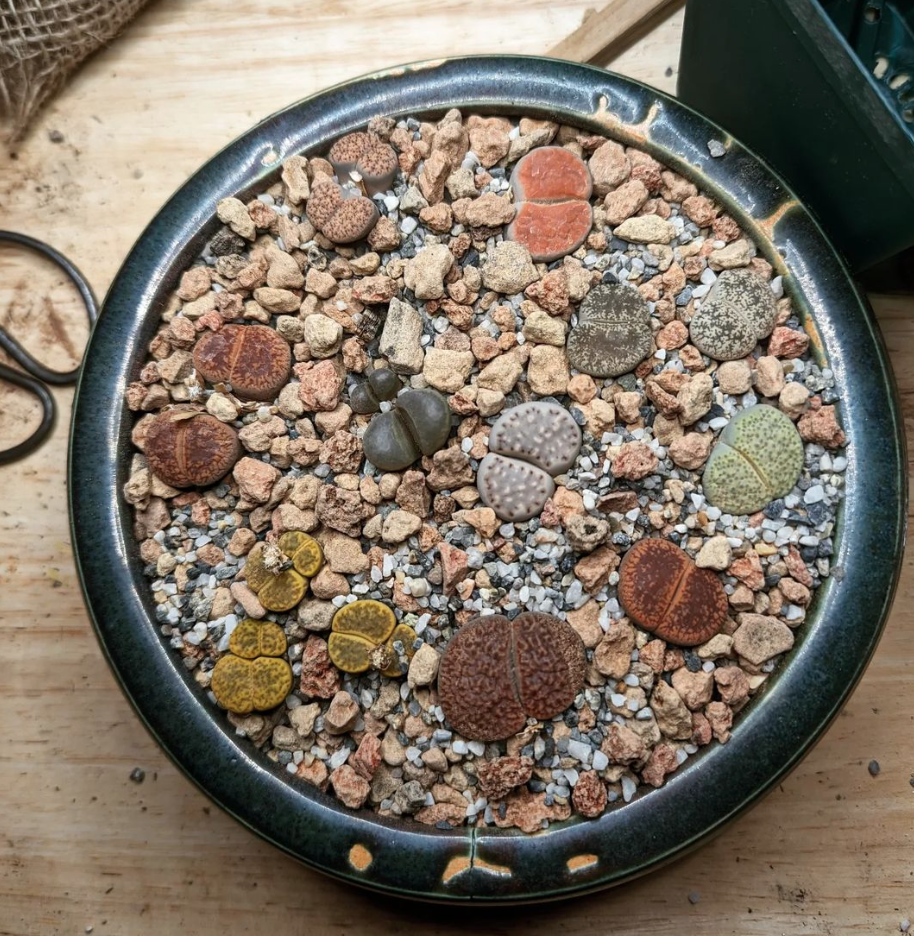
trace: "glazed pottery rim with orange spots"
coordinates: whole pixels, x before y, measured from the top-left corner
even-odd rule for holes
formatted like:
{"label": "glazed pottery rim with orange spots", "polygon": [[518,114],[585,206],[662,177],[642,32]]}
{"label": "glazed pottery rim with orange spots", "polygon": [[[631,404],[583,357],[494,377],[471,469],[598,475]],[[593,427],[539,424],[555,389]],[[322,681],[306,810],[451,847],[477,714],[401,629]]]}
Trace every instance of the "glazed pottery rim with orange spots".
{"label": "glazed pottery rim with orange spots", "polygon": [[[69,462],[70,518],[77,565],[92,622],[112,669],[149,730],[187,776],[241,823],[313,869],[380,892],[416,899],[485,905],[565,898],[628,880],[665,864],[708,838],[757,801],[800,760],[835,717],[860,677],[881,633],[895,589],[904,541],[907,490],[903,439],[892,375],[870,310],[819,226],[782,179],[713,123],[661,92],[601,69],[536,57],[477,56],[396,67],[331,88],[268,118],[217,154],[174,195],[142,234],[112,284],[89,344],[74,405]],[[289,782],[283,767],[266,762],[223,721],[212,718],[213,708],[156,627],[137,544],[131,538],[132,513],[119,494],[129,474],[131,415],[119,391],[137,375],[162,305],[187,263],[217,228],[215,206],[224,196],[251,197],[276,179],[286,156],[322,153],[336,139],[382,114],[437,119],[451,108],[565,121],[645,150],[711,194],[749,233],[769,262],[804,271],[794,293],[820,361],[826,348],[843,403],[842,422],[849,440],[849,495],[841,510],[834,562],[844,570],[843,580],[828,579],[789,659],[771,679],[763,695],[747,708],[727,745],[709,745],[661,788],[591,821],[570,819],[536,835],[489,829],[440,830],[348,810],[327,794]]]}

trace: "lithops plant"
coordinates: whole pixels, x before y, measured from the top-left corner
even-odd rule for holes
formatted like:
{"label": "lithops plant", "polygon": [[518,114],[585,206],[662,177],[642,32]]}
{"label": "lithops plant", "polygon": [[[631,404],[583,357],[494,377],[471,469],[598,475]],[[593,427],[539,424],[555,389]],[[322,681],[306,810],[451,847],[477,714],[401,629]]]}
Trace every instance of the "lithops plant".
{"label": "lithops plant", "polygon": [[229,652],[218,660],[212,672],[211,688],[219,704],[235,714],[244,715],[254,711],[267,711],[281,704],[292,689],[292,672],[288,662],[281,658],[287,647],[286,636],[277,624],[247,619],[239,623],[229,639]]}
{"label": "lithops plant", "polygon": [[366,238],[380,218],[377,208],[371,199],[345,191],[339,185],[328,178],[314,185],[306,206],[306,215],[311,222],[327,239],[336,244],[347,244]]}
{"label": "lithops plant", "polygon": [[692,343],[702,352],[719,361],[735,360],[747,356],[759,341],[772,333],[778,314],[775,297],[766,279],[746,269],[735,269],[722,272],[691,319],[689,330]]}
{"label": "lithops plant", "polygon": [[489,439],[489,453],[482,459],[477,472],[477,486],[481,498],[501,519],[511,522],[527,520],[539,514],[556,489],[552,476],[568,470],[577,458],[582,442],[581,431],[569,412],[557,404],[537,401],[521,404],[506,411],[493,426]]}
{"label": "lithops plant", "polygon": [[451,429],[451,411],[445,399],[438,391],[429,388],[406,391],[398,397],[395,404],[389,411],[376,415],[369,424],[363,436],[363,447],[366,458],[378,468],[384,471],[397,471],[408,467],[422,455],[432,455],[445,445]]}
{"label": "lithops plant", "polygon": [[150,469],[161,481],[175,488],[206,487],[223,478],[232,468],[242,453],[237,434],[233,428],[210,415],[184,409],[175,409],[158,415],[153,420],[145,436],[144,450]]}
{"label": "lithops plant", "polygon": [[575,369],[596,377],[615,377],[630,372],[652,352],[652,332],[650,326],[650,310],[647,303],[636,289],[622,284],[600,284],[592,289],[583,300],[577,314],[577,324],[571,329],[567,342],[568,360]]}
{"label": "lithops plant", "polygon": [[512,173],[511,184],[517,209],[514,219],[507,229],[507,237],[526,246],[534,261],[550,262],[576,250],[590,233],[592,222],[592,211],[589,201],[592,190],[592,179],[586,164],[575,154],[562,146],[537,147],[518,161]]}
{"label": "lithops plant", "polygon": [[726,513],[737,515],[753,513],[762,509],[772,500],[788,493],[796,484],[804,464],[803,442],[793,422],[780,410],[766,404],[758,404],[744,410],[733,418],[721,434],[705,466],[702,483],[705,495],[710,503]]}
{"label": "lithops plant", "polygon": [[235,395],[245,399],[264,401],[272,401],[288,381],[291,367],[291,352],[288,342],[273,329],[262,325],[233,325],[229,324],[214,332],[207,332],[198,340],[194,349],[193,360],[198,374],[211,383],[230,382]]}
{"label": "lithops plant", "polygon": [[382,602],[371,599],[361,599],[345,605],[337,611],[333,618],[328,646],[329,657],[337,668],[348,673],[361,673],[373,668],[381,671],[383,675],[394,678],[404,674],[414,653],[415,631],[407,625],[397,623],[393,610]]}
{"label": "lithops plant", "polygon": [[693,646],[704,643],[720,631],[727,620],[728,600],[720,579],[710,569],[700,569],[683,550],[669,541],[651,538],[641,540],[629,549],[619,567],[618,597],[627,614],[644,629],[669,642],[683,646]]}
{"label": "lithops plant", "polygon": [[362,182],[368,195],[372,195],[386,191],[391,188],[398,169],[398,163],[396,154],[391,146],[365,132],[358,131],[346,135],[335,142],[328,153],[328,159],[341,181],[346,181],[346,176]]}
{"label": "lithops plant", "polygon": [[307,592],[310,580],[319,570],[323,562],[323,554],[319,544],[311,537],[299,531],[289,531],[280,538],[278,545],[262,543],[256,543],[249,553],[244,568],[247,583],[267,610],[277,612],[289,611],[299,603]]}
{"label": "lithops plant", "polygon": [[376,413],[380,411],[380,402],[393,400],[401,388],[402,384],[397,376],[392,370],[385,368],[369,371],[366,381],[356,384],[350,392],[350,402],[353,412],[360,414]]}
{"label": "lithops plant", "polygon": [[438,677],[439,699],[447,721],[460,734],[472,740],[491,741],[507,738],[522,730],[528,717],[544,720],[551,719],[571,705],[584,683],[586,660],[584,646],[579,636],[569,624],[551,615],[525,611],[512,621],[499,614],[477,617],[461,627],[448,645],[441,659]]}

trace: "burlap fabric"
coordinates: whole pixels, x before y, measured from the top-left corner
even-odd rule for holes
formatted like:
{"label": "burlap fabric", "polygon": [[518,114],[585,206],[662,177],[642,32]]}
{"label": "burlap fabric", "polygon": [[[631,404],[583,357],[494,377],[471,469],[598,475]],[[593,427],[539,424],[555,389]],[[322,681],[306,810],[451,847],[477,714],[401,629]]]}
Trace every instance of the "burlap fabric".
{"label": "burlap fabric", "polygon": [[6,134],[13,139],[22,134],[32,117],[46,100],[58,90],[67,77],[86,57],[113,38],[136,14],[148,0],[0,0],[0,114],[4,118]]}

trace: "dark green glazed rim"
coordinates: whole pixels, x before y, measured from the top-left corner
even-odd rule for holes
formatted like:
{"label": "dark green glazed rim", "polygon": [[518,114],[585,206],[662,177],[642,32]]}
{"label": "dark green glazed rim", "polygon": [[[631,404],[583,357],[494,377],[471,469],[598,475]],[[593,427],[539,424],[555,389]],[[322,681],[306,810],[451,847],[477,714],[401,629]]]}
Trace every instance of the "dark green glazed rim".
{"label": "dark green glazed rim", "polygon": [[[708,120],[652,88],[602,70],[552,59],[500,56],[463,58],[408,65],[347,82],[298,103],[262,122],[215,156],[172,197],[142,234],[113,282],[89,345],[74,406],[70,453],[70,507],[74,547],[87,605],[104,651],[125,692],[150,731],[182,770],[222,807],[255,832],[316,870],[387,893],[427,900],[501,902],[555,899],[622,882],[657,867],[702,842],[759,799],[801,759],[840,710],[874,651],[888,612],[900,569],[906,518],[905,450],[892,374],[871,311],[815,220],[774,172]],[[281,161],[293,153],[321,154],[333,139],[382,114],[436,116],[451,108],[556,119],[642,146],[720,201],[754,237],[771,263],[786,274],[785,282],[821,356],[823,349],[836,376],[848,449],[847,490],[833,562],[845,573],[824,585],[787,661],[738,720],[728,744],[705,747],[662,787],[590,821],[571,820],[532,837],[515,831],[439,830],[347,811],[327,795],[295,782],[232,731],[160,635],[133,533],[130,509],[119,494],[130,470],[132,415],[124,405],[124,387],[137,376],[164,303],[183,270],[217,228],[214,205],[226,195],[247,197],[276,179]],[[712,158],[707,146],[712,138],[725,144],[725,156]]]}

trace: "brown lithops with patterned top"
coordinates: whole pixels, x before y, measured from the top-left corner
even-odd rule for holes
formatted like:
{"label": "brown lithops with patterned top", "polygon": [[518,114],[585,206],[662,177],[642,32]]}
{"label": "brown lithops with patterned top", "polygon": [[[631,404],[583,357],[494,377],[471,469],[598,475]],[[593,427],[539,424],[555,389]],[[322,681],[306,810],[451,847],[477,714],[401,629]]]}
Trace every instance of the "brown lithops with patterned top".
{"label": "brown lithops with patterned top", "polygon": [[684,551],[669,541],[657,539],[644,539],[635,544],[626,554],[619,568],[618,595],[624,609],[636,623],[663,640],[683,646],[693,646],[704,643],[720,631],[727,619],[728,601],[721,581],[711,570],[698,568]]}
{"label": "brown lithops with patterned top", "polygon": [[160,479],[173,487],[180,488],[209,486],[225,476],[231,470],[241,454],[241,447],[235,429],[210,415],[186,410],[172,410],[155,417],[145,437],[144,450],[150,469]]}
{"label": "brown lithops with patterned top", "polygon": [[460,734],[472,740],[490,741],[507,738],[522,730],[528,716],[543,720],[552,718],[571,705],[584,683],[586,661],[583,643],[571,625],[551,615],[526,611],[511,621],[499,614],[476,618],[461,627],[446,649],[439,668],[438,687],[440,702],[448,722]]}
{"label": "brown lithops with patterned top", "polygon": [[334,244],[347,244],[360,240],[369,234],[379,219],[379,214],[377,208],[372,200],[363,196],[347,197],[342,188],[330,179],[314,185],[306,207],[306,215],[313,225]]}
{"label": "brown lithops with patterned top", "polygon": [[365,132],[358,131],[348,134],[335,142],[328,154],[328,159],[341,181],[345,181],[344,176],[354,171],[358,173],[369,195],[377,194],[390,188],[396,176],[398,165],[396,153],[390,145]]}
{"label": "brown lithops with patterned top", "polygon": [[234,393],[239,397],[254,400],[273,401],[288,381],[291,367],[291,353],[289,345],[275,330],[265,326],[253,325],[226,325],[218,331],[206,333],[198,340],[194,350],[194,365],[198,373],[211,383],[230,382]]}

